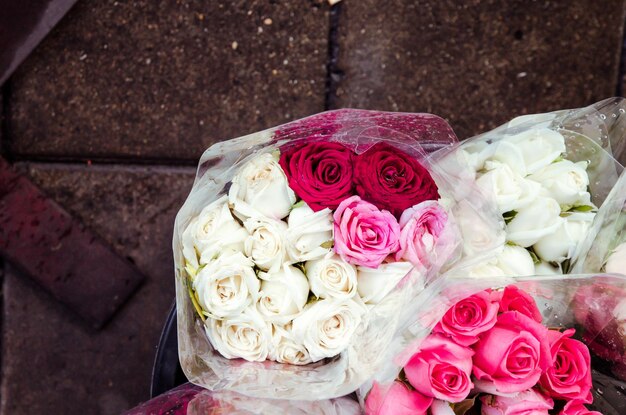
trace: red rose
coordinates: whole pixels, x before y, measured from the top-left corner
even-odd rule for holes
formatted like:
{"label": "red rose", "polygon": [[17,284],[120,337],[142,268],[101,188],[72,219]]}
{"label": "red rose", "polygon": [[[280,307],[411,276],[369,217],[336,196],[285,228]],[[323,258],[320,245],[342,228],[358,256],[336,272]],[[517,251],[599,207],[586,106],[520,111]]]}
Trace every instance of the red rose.
{"label": "red rose", "polygon": [[500,292],[486,290],[473,295],[458,302],[448,310],[441,320],[435,327],[433,331],[445,334],[449,336],[457,343],[461,345],[468,346],[473,344],[478,341],[480,334],[486,332],[494,326],[498,315]]}
{"label": "red rose", "polygon": [[590,355],[587,346],[579,341],[571,338],[575,331],[573,328],[562,332],[549,329],[548,334],[552,358],[552,364],[542,376],[540,381],[541,385],[551,397],[569,400],[577,400],[589,403],[593,400],[590,391],[592,385]]}
{"label": "red rose", "polygon": [[526,292],[513,285],[509,285],[504,289],[502,298],[500,302],[500,312],[517,311],[531,318],[540,323],[542,322],[542,315],[538,308],[534,299]]}
{"label": "red rose", "polygon": [[331,142],[311,142],[306,144],[293,146],[287,146],[281,154],[279,161],[288,179],[289,187],[316,212],[325,208],[335,209],[345,199],[353,195],[353,152],[349,149],[340,144]]}
{"label": "red rose", "polygon": [[417,160],[392,146],[382,142],[376,144],[365,152],[356,157],[354,169],[354,179],[357,193],[361,198],[374,204],[380,209],[388,210],[398,218],[405,209],[427,200],[435,200],[439,198],[438,189],[429,172]]}

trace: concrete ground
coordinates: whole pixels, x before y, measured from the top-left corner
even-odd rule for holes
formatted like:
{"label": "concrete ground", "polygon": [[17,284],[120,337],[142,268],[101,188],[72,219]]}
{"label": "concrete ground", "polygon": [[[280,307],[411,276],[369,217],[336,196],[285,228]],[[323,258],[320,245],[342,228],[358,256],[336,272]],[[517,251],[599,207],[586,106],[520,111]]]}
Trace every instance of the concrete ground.
{"label": "concrete ground", "polygon": [[461,139],[486,130],[520,114],[583,106],[623,92],[622,54],[625,0],[576,0],[567,2],[410,0],[344,0],[332,8],[323,0],[212,1],[80,0],[3,87],[0,152],[52,197],[108,242],[119,255],[130,258],[149,279],[104,329],[95,332],[8,264],[2,266],[2,359],[1,414],[117,414],[149,397],[150,374],[159,334],[175,293],[170,239],[173,219],[192,185],[195,164],[204,149],[211,144],[332,108],[348,107],[435,113],[447,119]]}

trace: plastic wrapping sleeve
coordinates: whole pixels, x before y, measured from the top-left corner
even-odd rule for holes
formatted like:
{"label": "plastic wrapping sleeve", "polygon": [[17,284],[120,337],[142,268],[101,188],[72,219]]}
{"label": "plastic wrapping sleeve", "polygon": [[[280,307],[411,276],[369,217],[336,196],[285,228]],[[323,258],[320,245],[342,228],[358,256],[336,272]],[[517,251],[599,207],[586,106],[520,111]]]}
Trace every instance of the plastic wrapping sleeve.
{"label": "plastic wrapping sleeve", "polygon": [[187,383],[150,400],[124,413],[123,415],[197,415],[220,414],[245,415],[274,415],[278,414],[303,415],[309,414],[330,415],[361,415],[361,409],[354,396],[316,401],[295,401],[252,398],[233,392],[228,391],[212,392],[192,384]]}
{"label": "plastic wrapping sleeve", "polygon": [[[493,206],[472,189],[472,183],[460,182],[429,161],[428,155],[437,150],[455,145],[457,141],[451,129],[441,118],[428,114],[385,113],[359,110],[339,110],[327,112],[264,131],[213,145],[202,155],[192,190],[176,218],[174,229],[173,246],[175,263],[179,356],[184,373],[190,381],[211,390],[228,390],[254,397],[301,400],[329,399],[349,394],[372,375],[384,361],[384,352],[394,336],[396,327],[411,317],[406,310],[417,294],[439,271],[474,262],[494,255],[504,242],[503,223]],[[334,357],[299,366],[279,363],[273,361],[251,362],[240,359],[227,359],[214,349],[208,339],[202,322],[195,314],[185,273],[182,236],[189,223],[198,215],[202,208],[226,193],[233,177],[243,163],[260,154],[270,153],[307,141],[338,142],[360,154],[378,142],[386,142],[421,162],[429,172],[440,189],[441,203],[448,211],[451,237],[446,254],[431,258],[434,262],[427,272],[410,272],[376,305],[368,306],[346,349]]]}
{"label": "plastic wrapping sleeve", "polygon": [[[587,223],[587,237],[578,236],[576,245],[562,259],[549,258],[545,262],[562,263],[572,271],[579,256],[584,256],[589,247],[582,242],[594,240],[605,214],[600,214],[592,226],[588,225],[597,209],[602,212],[604,204],[612,211],[620,195],[611,191],[615,186],[623,168],[616,158],[624,159],[626,127],[626,101],[621,98],[612,98],[585,108],[522,116],[486,133],[467,139],[455,147],[447,147],[431,155],[432,162],[438,166],[448,178],[456,178],[460,180],[483,180],[479,185],[485,197],[499,204],[500,213],[514,222],[518,209],[527,209],[533,203],[525,203],[536,197],[541,197],[550,203],[557,202],[561,210],[561,217],[575,216],[572,220],[583,219]],[[585,194],[568,193],[577,186],[571,180],[577,180],[546,168],[562,160],[573,162],[579,167],[568,164],[559,168],[585,168],[586,174],[581,175],[583,181],[589,180]],[[507,227],[507,240],[523,246],[537,248],[533,239],[519,240],[509,236]],[[487,190],[492,186],[505,188],[497,200],[493,190]],[[493,174],[488,181],[483,177],[486,172],[490,173],[500,168],[503,173]],[[513,186],[520,193],[512,195]],[[469,165],[470,169],[462,169],[463,165]],[[548,258],[553,252],[543,255]]]}
{"label": "plastic wrapping sleeve", "polygon": [[123,415],[186,415],[188,412],[189,403],[200,393],[205,389],[190,383],[186,383],[135,407],[123,413]]}
{"label": "plastic wrapping sleeve", "polygon": [[[575,337],[584,342],[590,349],[593,384],[592,392],[596,408],[604,414],[615,414],[622,413],[615,409],[624,404],[621,397],[611,401],[626,379],[626,276],[618,274],[570,274],[564,275],[517,277],[502,277],[478,279],[440,278],[420,293],[411,307],[411,311],[415,317],[412,323],[402,327],[398,335],[387,349],[387,365],[371,379],[360,387],[357,394],[364,407],[367,395],[375,382],[385,389],[397,378],[401,370],[415,353],[419,352],[421,343],[425,340],[450,307],[459,301],[487,289],[498,289],[514,285],[532,296],[542,316],[542,325],[554,329],[576,328]],[[607,389],[607,396],[603,397],[605,387],[611,388],[612,392]],[[451,272],[463,272],[457,269]]]}
{"label": "plastic wrapping sleeve", "polygon": [[621,174],[614,187],[599,210],[594,221],[593,228],[587,239],[582,242],[579,258],[571,272],[578,273],[591,273],[604,271],[608,261],[613,254],[621,256],[620,261],[615,261],[615,265],[609,271],[626,274],[626,240],[626,171]]}

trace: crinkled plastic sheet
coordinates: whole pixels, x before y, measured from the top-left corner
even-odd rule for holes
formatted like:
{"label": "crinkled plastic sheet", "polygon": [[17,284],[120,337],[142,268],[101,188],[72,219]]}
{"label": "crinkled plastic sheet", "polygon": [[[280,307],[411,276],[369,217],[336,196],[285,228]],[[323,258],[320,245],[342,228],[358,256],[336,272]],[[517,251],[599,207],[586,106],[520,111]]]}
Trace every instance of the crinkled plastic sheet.
{"label": "crinkled plastic sheet", "polygon": [[[571,274],[552,276],[508,277],[477,279],[463,279],[457,275],[439,279],[419,294],[411,309],[415,317],[412,323],[399,328],[400,333],[389,347],[393,352],[393,356],[383,370],[359,388],[358,395],[362,405],[374,381],[384,386],[390,385],[413,355],[420,350],[420,345],[451,306],[463,299],[489,288],[502,288],[513,284],[528,293],[534,298],[543,316],[542,324],[551,328],[576,328],[576,335],[588,345],[592,354],[592,367],[595,385],[600,384],[613,389],[613,393],[626,385],[626,344],[623,333],[618,332],[619,325],[626,327],[626,315],[622,321],[615,316],[614,311],[620,301],[626,301],[626,276],[617,274]],[[592,390],[594,397],[594,405],[606,415],[617,415],[615,408],[623,398],[618,398],[613,402],[602,398],[603,390]],[[451,273],[462,274],[463,269],[454,269]]]}
{"label": "crinkled plastic sheet", "polygon": [[[574,267],[573,272],[580,273],[586,273],[601,272],[614,249],[621,244],[626,242],[626,170],[621,175],[617,182],[596,216],[594,226],[595,232],[588,237],[583,243],[580,257]],[[621,271],[626,275],[626,269]]]}
{"label": "crinkled plastic sheet", "polygon": [[[466,169],[461,166],[477,162],[469,158],[463,150],[472,150],[476,155],[488,144],[497,144],[504,138],[535,129],[547,129],[559,132],[565,138],[566,154],[564,158],[573,162],[584,161],[588,163],[589,189],[591,200],[599,209],[586,238],[579,243],[570,261],[570,272],[592,272],[589,267],[583,268],[577,264],[577,259],[586,257],[598,233],[615,215],[617,208],[621,209],[620,200],[624,200],[623,186],[617,186],[619,177],[625,169],[619,161],[626,162],[626,100],[622,98],[611,98],[587,107],[569,110],[562,110],[548,113],[520,116],[488,132],[465,140],[455,147],[445,147],[430,157],[441,169],[446,176],[462,181],[472,180],[476,177],[472,169]],[[466,191],[468,196],[476,189],[472,188]],[[484,195],[487,199],[492,195]]]}
{"label": "crinkled plastic sheet", "polygon": [[[354,391],[386,362],[388,349],[398,325],[411,316],[407,314],[405,305],[410,303],[425,283],[412,272],[389,294],[378,304],[370,309],[358,328],[348,348],[333,358],[302,366],[296,366],[269,361],[249,362],[240,359],[228,360],[213,349],[207,338],[201,321],[197,319],[185,284],[184,263],[182,255],[181,236],[186,227],[202,208],[226,192],[228,184],[239,167],[253,156],[304,140],[319,140],[339,142],[361,153],[377,142],[384,141],[393,145],[419,160],[427,167],[443,194],[449,197],[449,209],[453,222],[457,216],[467,219],[457,226],[461,236],[470,242],[462,244],[458,237],[455,254],[447,264],[442,261],[436,266],[449,268],[452,263],[461,264],[472,263],[493,254],[504,243],[503,224],[493,206],[471,190],[472,184],[462,182],[443,171],[429,161],[428,155],[434,151],[454,145],[457,141],[451,129],[441,118],[428,114],[385,113],[359,110],[340,110],[323,113],[268,130],[213,145],[202,156],[191,193],[176,217],[173,242],[175,262],[179,352],[181,365],[189,381],[212,390],[229,390],[252,396],[266,398],[311,400],[333,398],[345,395]],[[491,232],[488,238],[472,239],[472,226],[478,222]]]}
{"label": "crinkled plastic sheet", "polygon": [[279,414],[302,415],[312,414],[327,415],[358,415],[362,413],[360,407],[354,396],[316,401],[308,401],[280,400],[253,398],[233,392],[227,391],[212,392],[192,384],[187,383],[150,400],[123,414],[126,415],[197,415],[220,414],[243,415],[274,415]]}

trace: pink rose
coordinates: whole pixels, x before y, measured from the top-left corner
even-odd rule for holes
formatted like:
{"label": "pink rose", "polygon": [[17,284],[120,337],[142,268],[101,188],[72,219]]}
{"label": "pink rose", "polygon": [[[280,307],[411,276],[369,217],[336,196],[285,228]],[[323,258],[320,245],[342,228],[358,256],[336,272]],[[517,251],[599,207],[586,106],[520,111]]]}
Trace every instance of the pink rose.
{"label": "pink rose", "polygon": [[541,376],[552,364],[546,328],[526,315],[514,311],[503,313],[499,316],[494,327],[483,335],[474,347],[475,351],[473,373],[477,377],[476,386],[493,394],[508,394],[523,391],[535,386]]}
{"label": "pink rose", "polygon": [[411,358],[404,368],[407,380],[419,392],[427,396],[454,403],[462,401],[468,396],[473,386],[470,377],[472,369],[472,359],[473,351],[469,348],[457,344],[445,336],[435,334],[427,337],[420,346],[420,350]]}
{"label": "pink rose", "polygon": [[500,302],[500,312],[517,311],[531,318],[540,323],[542,322],[542,316],[532,296],[514,285],[509,285],[504,289],[501,301]]}
{"label": "pink rose", "polygon": [[450,404],[450,403],[440,400],[434,400],[431,405],[429,415],[455,415],[455,413]]}
{"label": "pink rose", "polygon": [[558,415],[603,415],[597,411],[592,411],[586,408],[583,402],[579,401],[568,401],[563,409]]}
{"label": "pink rose", "polygon": [[554,398],[570,400],[579,400],[589,403],[593,400],[590,391],[592,385],[590,359],[590,353],[586,345],[577,340],[570,338],[576,331],[569,328],[562,333],[555,330],[548,330],[548,337],[552,359],[552,364],[542,376],[540,382],[541,386]]}
{"label": "pink rose", "polygon": [[307,203],[315,212],[327,208],[334,209],[345,199],[354,194],[353,177],[353,162],[354,152],[339,143],[327,142],[309,142],[305,144],[294,145],[290,144],[285,146],[282,150],[279,162],[288,179],[289,185],[295,193]]}
{"label": "pink rose", "polygon": [[462,300],[458,302],[448,310],[441,320],[435,327],[433,331],[446,334],[451,337],[455,342],[468,347],[478,341],[479,335],[492,328],[496,323],[499,306],[499,301],[501,293],[496,291],[485,290]]}
{"label": "pink rose", "polygon": [[439,198],[438,188],[427,169],[411,156],[397,148],[385,142],[378,142],[366,151],[356,157],[354,167],[354,180],[356,187],[356,193],[363,198],[374,203],[379,209],[386,209],[398,217],[408,208],[426,200],[435,200]]}
{"label": "pink rose", "polygon": [[353,196],[343,201],[338,207],[334,214],[334,230],[335,238],[334,249],[346,262],[371,268],[376,268],[386,259],[388,255],[397,251],[399,247],[400,228],[394,216],[387,211],[380,211],[373,204],[363,201],[359,196]]}
{"label": "pink rose", "polygon": [[[417,267],[422,266],[426,267],[432,262],[430,258],[446,225],[448,220],[448,216],[445,210],[435,201],[425,201],[414,206],[404,211],[401,216],[399,223],[401,228],[400,241],[400,249],[395,256],[396,262],[402,258],[410,262]],[[451,245],[452,241],[447,244]]]}
{"label": "pink rose", "polygon": [[509,397],[490,395],[483,395],[480,399],[482,403],[481,415],[548,415],[550,410],[554,408],[554,403],[552,399],[545,397],[537,391],[530,389]]}
{"label": "pink rose", "polygon": [[365,405],[366,415],[426,415],[426,412],[433,399],[425,396],[415,391],[410,390],[406,385],[399,381],[395,381],[386,392],[380,386],[376,381],[366,398]]}

